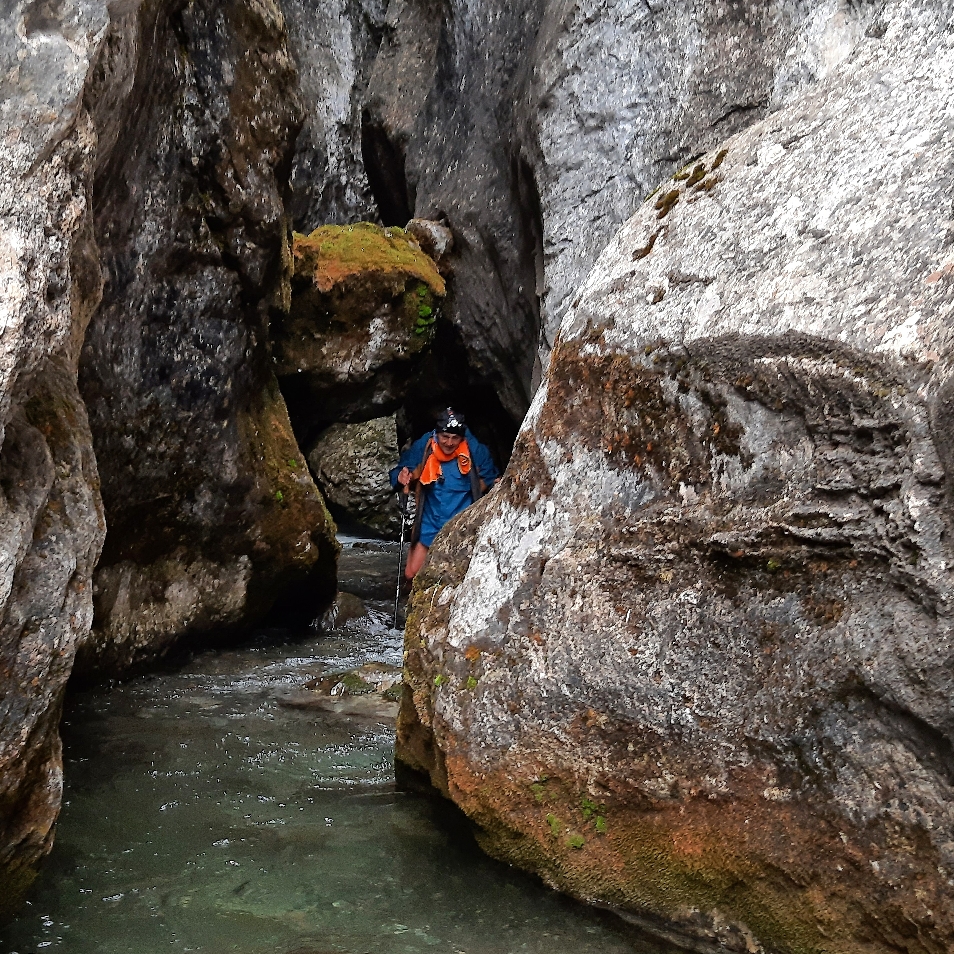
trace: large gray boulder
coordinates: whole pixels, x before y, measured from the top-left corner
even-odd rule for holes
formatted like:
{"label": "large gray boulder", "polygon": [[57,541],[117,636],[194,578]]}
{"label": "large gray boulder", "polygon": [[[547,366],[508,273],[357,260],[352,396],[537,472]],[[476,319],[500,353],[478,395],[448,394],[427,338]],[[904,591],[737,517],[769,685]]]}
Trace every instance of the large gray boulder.
{"label": "large gray boulder", "polygon": [[0,920],[8,914],[32,879],[37,863],[50,847],[62,789],[62,760],[58,729],[65,686],[78,644],[88,635],[92,615],[92,575],[105,531],[89,425],[77,388],[77,360],[85,327],[99,300],[102,285],[93,236],[90,206],[96,135],[83,96],[87,74],[99,54],[109,22],[104,3],[81,1],[67,6],[6,3],[0,22],[0,453]]}
{"label": "large gray boulder", "polygon": [[435,219],[445,216],[455,233],[454,282],[446,309],[468,357],[467,372],[516,423],[524,416],[570,298],[604,247],[661,178],[784,103],[793,94],[832,72],[874,24],[876,5],[839,0],[717,3],[706,0],[677,0],[668,4],[638,0],[586,0],[572,5],[559,0],[391,0],[385,33],[370,81],[364,127],[366,169],[385,223],[402,225],[413,214]]}
{"label": "large gray boulder", "polygon": [[337,508],[351,521],[379,535],[396,538],[401,529],[401,518],[390,483],[389,471],[399,458],[395,418],[390,416],[354,424],[335,424],[323,433],[309,452],[308,461],[318,486],[333,508]]}
{"label": "large gray boulder", "polygon": [[951,3],[896,0],[883,5],[869,35],[827,80],[666,181],[619,233],[575,297],[504,479],[493,494],[445,528],[415,586],[407,630],[406,693],[399,726],[398,758],[425,772],[481,826],[488,850],[581,897],[611,906],[656,931],[690,940],[694,950],[936,954],[954,949],[954,659],[951,502],[954,293],[954,10]]}

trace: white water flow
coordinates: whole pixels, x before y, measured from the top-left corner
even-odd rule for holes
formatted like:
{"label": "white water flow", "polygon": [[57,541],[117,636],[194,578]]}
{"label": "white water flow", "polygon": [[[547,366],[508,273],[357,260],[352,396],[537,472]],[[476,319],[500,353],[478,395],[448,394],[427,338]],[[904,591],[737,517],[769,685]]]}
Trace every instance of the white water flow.
{"label": "white water flow", "polygon": [[245,648],[197,656],[179,669],[72,696],[64,726],[66,791],[55,848],[20,920],[0,935],[0,951],[10,954],[158,954],[162,952],[217,954],[511,954],[654,954],[659,950],[635,939],[614,921],[562,898],[535,880],[482,855],[456,811],[439,799],[402,791],[394,784],[393,722],[385,716],[290,707],[287,700],[309,679],[374,661],[400,666],[402,636],[390,628],[396,547],[346,539],[341,564],[341,588],[364,595],[370,612],[329,635],[276,642],[274,633]]}

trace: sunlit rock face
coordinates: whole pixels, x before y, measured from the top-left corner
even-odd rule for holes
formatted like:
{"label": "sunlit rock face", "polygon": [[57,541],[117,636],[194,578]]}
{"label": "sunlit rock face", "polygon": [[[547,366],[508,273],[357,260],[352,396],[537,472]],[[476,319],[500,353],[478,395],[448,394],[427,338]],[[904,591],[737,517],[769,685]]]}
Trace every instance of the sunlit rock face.
{"label": "sunlit rock face", "polygon": [[831,73],[873,26],[876,5],[838,0],[763,2],[589,0],[571,5],[552,0],[397,0],[389,6],[386,32],[372,72],[363,129],[367,175],[386,223],[402,225],[412,214],[447,219],[455,234],[455,281],[447,307],[478,379],[490,383],[502,406],[518,422],[525,413],[572,295],[610,239],[663,177],[779,106],[799,90]]}
{"label": "sunlit rock face", "polygon": [[78,643],[88,634],[92,612],[92,572],[103,541],[104,522],[88,421],[76,384],[78,352],[85,327],[102,291],[90,213],[91,176],[96,137],[83,97],[84,80],[101,47],[108,22],[104,4],[90,2],[46,6],[17,2],[5,5],[0,22],[0,854],[0,920],[8,914],[32,878],[37,862],[49,849],[61,794],[62,767],[58,727],[64,688]]}
{"label": "sunlit rock face", "polygon": [[154,659],[175,644],[205,632],[249,624],[263,613],[283,587],[316,572],[333,593],[334,529],[297,445],[269,361],[268,322],[286,306],[290,257],[282,193],[301,116],[281,12],[271,0],[164,3],[116,8],[99,66],[88,87],[100,142],[95,184],[96,230],[105,276],[103,301],[85,336],[80,383],[90,413],[109,533],[97,575],[95,631],[78,663],[84,671],[124,671]]}
{"label": "sunlit rock face", "polygon": [[575,298],[499,489],[445,528],[415,586],[407,633],[406,693],[399,725],[398,758],[424,771],[481,826],[488,850],[583,898],[614,906],[652,929],[690,939],[701,948],[782,952],[943,952],[954,948],[954,658],[950,488],[954,290],[954,11],[949,3],[887,3],[849,60],[817,87],[710,151],[652,195],[617,235]]}

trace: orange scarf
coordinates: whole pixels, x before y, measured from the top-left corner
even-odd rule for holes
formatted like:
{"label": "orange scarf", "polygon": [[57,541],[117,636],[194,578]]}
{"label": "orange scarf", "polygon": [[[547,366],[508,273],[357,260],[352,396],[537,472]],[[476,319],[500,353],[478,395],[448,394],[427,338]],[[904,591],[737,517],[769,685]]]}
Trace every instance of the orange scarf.
{"label": "orange scarf", "polygon": [[471,461],[470,452],[466,440],[462,441],[454,453],[447,455],[440,448],[436,440],[432,437],[429,444],[430,452],[427,456],[419,479],[422,484],[427,485],[433,483],[442,477],[441,465],[457,458],[459,468],[462,475],[467,475],[471,468]]}

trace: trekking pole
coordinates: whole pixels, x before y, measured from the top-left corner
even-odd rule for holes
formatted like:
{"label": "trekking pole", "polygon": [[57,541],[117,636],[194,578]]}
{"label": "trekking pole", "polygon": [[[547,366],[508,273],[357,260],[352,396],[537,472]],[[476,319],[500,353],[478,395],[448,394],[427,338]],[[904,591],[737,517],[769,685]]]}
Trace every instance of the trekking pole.
{"label": "trekking pole", "polygon": [[404,555],[404,546],[407,522],[408,493],[406,487],[397,494],[401,511],[401,526],[399,559],[394,607],[393,629],[397,629],[399,602],[401,589]]}

